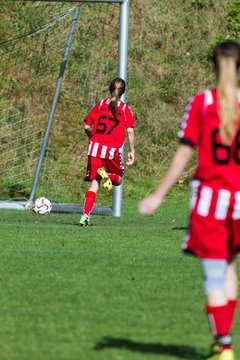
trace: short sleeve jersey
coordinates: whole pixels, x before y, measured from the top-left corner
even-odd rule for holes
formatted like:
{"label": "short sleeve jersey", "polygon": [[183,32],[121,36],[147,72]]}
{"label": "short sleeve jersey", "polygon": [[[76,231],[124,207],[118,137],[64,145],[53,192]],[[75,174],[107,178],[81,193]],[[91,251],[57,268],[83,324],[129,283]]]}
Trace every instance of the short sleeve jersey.
{"label": "short sleeve jersey", "polygon": [[219,132],[220,120],[218,114],[217,92],[215,88],[211,90],[207,90],[192,97],[189,102],[182,120],[181,129],[179,133],[179,138],[181,142],[197,148],[198,152],[198,158],[196,170],[194,175],[194,179],[198,179],[203,183],[215,188],[224,188],[236,191],[240,191],[240,125],[238,124],[236,135],[229,147],[222,143]]}
{"label": "short sleeve jersey", "polygon": [[121,148],[124,142],[125,128],[134,127],[134,118],[130,107],[121,101],[118,101],[116,112],[116,117],[114,118],[110,111],[110,105],[109,107],[110,99],[104,99],[97,103],[94,107],[89,113],[86,117],[85,122],[88,125],[92,127],[90,141],[99,143],[108,147],[112,147],[117,149]]}

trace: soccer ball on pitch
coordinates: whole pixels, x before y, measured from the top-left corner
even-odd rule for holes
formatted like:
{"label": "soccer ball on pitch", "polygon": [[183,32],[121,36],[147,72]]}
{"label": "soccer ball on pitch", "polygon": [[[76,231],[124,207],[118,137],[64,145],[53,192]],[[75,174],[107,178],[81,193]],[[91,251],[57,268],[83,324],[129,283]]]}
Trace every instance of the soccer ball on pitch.
{"label": "soccer ball on pitch", "polygon": [[36,199],[33,204],[33,208],[32,209],[34,213],[42,215],[48,214],[50,213],[52,209],[52,205],[50,201],[46,198],[42,197],[40,197]]}

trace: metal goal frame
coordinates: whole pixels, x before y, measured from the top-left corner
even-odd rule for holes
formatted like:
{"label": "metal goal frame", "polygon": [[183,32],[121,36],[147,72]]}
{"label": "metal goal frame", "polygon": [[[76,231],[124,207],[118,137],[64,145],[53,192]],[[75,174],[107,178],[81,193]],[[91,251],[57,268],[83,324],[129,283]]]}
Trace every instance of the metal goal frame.
{"label": "metal goal frame", "polygon": [[[32,185],[30,196],[28,201],[0,201],[0,209],[6,209],[25,210],[31,208],[31,205],[34,199],[43,161],[54,117],[55,112],[67,62],[69,57],[71,45],[73,40],[75,28],[79,15],[81,7],[81,3],[116,3],[120,4],[119,19],[118,56],[118,76],[125,80],[127,82],[128,47],[128,34],[130,10],[130,0],[81,0],[80,2],[76,3],[76,0],[25,0],[25,2],[50,2],[75,3],[75,8],[70,27],[67,41],[55,89],[47,123],[42,143],[38,161]],[[123,192],[123,182],[120,186],[114,187],[113,192],[112,207],[94,207],[92,213],[92,214],[105,215],[120,217],[122,214]],[[53,203],[53,211],[62,212],[82,212],[83,206],[73,204]],[[126,100],[126,91],[122,98],[125,103]],[[22,0],[14,0],[19,2]]]}

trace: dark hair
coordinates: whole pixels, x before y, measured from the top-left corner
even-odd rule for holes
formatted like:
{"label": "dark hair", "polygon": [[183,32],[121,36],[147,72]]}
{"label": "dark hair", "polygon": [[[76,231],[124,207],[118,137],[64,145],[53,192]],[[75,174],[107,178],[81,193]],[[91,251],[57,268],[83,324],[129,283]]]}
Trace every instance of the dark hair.
{"label": "dark hair", "polygon": [[237,96],[238,82],[240,63],[240,44],[236,41],[228,40],[218,44],[215,48],[212,59],[217,75],[218,84],[217,86],[218,109],[220,120],[220,134],[222,141],[225,145],[230,145],[231,142],[236,132],[236,125],[240,118],[240,112],[238,106],[238,100]]}
{"label": "dark hair", "polygon": [[219,42],[216,46],[215,48],[212,56],[211,59],[214,64],[217,71],[219,67],[218,60],[220,56],[231,57],[235,57],[236,59],[236,69],[239,70],[240,66],[240,43],[236,41],[232,40],[226,40],[228,41]]}
{"label": "dark hair", "polygon": [[115,119],[116,116],[116,110],[118,101],[125,92],[125,89],[126,85],[124,80],[118,77],[114,79],[113,79],[110,84],[109,86],[109,90],[111,94],[110,104],[110,110]]}

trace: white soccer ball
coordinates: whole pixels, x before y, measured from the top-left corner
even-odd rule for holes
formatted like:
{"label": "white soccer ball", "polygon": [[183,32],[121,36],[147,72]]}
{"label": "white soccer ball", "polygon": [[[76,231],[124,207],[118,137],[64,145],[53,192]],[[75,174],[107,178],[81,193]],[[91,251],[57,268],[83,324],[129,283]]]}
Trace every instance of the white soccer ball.
{"label": "white soccer ball", "polygon": [[37,214],[43,215],[48,214],[50,213],[52,209],[52,205],[50,201],[46,198],[44,197],[40,197],[36,199],[33,204],[33,212]]}

